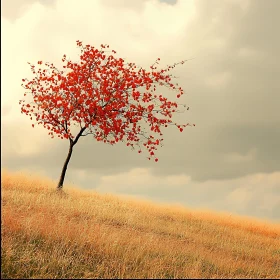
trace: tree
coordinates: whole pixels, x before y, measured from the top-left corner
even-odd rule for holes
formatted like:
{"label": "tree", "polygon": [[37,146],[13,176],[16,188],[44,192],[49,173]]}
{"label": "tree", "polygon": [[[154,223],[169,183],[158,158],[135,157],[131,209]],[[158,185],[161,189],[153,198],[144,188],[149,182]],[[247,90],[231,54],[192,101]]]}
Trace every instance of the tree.
{"label": "tree", "polygon": [[[35,70],[35,66],[28,62],[35,77],[31,80],[23,79],[23,87],[29,91],[24,94],[29,96],[31,100],[20,100],[21,112],[29,116],[31,120],[35,117],[36,123],[42,125],[49,130],[49,134],[52,138],[56,136],[62,139],[69,139],[69,151],[63,167],[57,188],[62,189],[66,171],[74,148],[81,136],[92,135],[98,141],[102,141],[113,145],[119,142],[124,142],[132,148],[139,147],[138,153],[142,153],[142,147],[146,148],[149,153],[148,159],[155,158],[156,163],[155,153],[157,146],[162,145],[162,132],[160,128],[175,124],[182,133],[184,127],[194,125],[189,123],[180,125],[172,121],[173,112],[177,112],[178,104],[170,101],[162,95],[156,95],[156,85],[164,86],[177,92],[177,99],[184,93],[182,88],[172,82],[173,76],[166,73],[180,63],[184,64],[186,60],[180,62],[161,70],[157,70],[156,64],[159,64],[160,57],[151,67],[150,71],[138,67],[133,63],[124,63],[124,59],[113,57],[116,52],[112,50],[110,56],[105,49],[110,47],[102,44],[100,50],[90,45],[83,45],[81,41],[76,41],[81,52],[79,64],[66,59],[66,54],[62,58],[64,70],[58,70],[53,64],[44,63],[46,69]],[[73,133],[73,125],[77,125],[79,130],[74,137]],[[42,65],[43,61],[38,61],[38,65]],[[150,129],[148,134],[145,125]]]}

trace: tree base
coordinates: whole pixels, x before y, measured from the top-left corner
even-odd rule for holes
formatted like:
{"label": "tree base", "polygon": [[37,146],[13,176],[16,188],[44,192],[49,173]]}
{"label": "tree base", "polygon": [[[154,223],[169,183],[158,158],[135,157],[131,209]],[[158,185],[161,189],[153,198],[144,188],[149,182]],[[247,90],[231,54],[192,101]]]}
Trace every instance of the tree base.
{"label": "tree base", "polygon": [[56,192],[60,197],[65,198],[69,196],[62,188],[58,188],[57,187]]}

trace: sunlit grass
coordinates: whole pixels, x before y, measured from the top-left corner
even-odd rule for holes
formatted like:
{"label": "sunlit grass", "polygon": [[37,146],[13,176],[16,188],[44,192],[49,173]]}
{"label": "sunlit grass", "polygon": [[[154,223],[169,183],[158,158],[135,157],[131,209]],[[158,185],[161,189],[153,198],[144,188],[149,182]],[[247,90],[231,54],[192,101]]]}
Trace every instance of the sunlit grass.
{"label": "sunlit grass", "polygon": [[66,185],[64,195],[55,192],[56,183],[44,178],[29,176],[18,173],[11,173],[6,170],[2,170],[1,186],[2,190],[1,198],[2,212],[1,220],[2,230],[1,255],[2,278],[180,278],[280,278],[280,225],[231,215],[189,210],[182,207],[157,205],[147,202],[75,189]]}

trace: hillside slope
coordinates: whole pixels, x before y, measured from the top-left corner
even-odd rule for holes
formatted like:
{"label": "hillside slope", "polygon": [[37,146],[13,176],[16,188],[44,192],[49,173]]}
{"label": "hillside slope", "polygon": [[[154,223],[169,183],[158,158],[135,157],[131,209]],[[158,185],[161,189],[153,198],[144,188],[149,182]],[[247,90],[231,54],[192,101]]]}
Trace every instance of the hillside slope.
{"label": "hillside slope", "polygon": [[1,253],[2,278],[169,278],[280,278],[280,225],[221,214],[194,211],[174,206],[163,206],[141,201],[126,199],[110,195],[103,195],[93,192],[82,191],[65,186],[65,195],[60,195],[54,191],[56,184],[45,179],[21,175],[3,170],[1,186],[2,190],[1,199],[2,212],[1,217],[2,232]]}

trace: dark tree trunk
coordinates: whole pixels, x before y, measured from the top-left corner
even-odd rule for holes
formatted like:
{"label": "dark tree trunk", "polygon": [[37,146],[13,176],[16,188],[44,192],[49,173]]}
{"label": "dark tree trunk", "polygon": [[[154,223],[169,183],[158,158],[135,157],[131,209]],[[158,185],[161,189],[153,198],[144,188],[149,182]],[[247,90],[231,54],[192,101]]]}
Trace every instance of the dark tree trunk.
{"label": "dark tree trunk", "polygon": [[63,184],[67,168],[69,162],[73,151],[73,148],[74,146],[82,135],[82,134],[86,129],[86,127],[83,127],[78,134],[74,140],[70,139],[69,138],[70,144],[68,154],[64,164],[63,167],[60,178],[59,182],[57,186],[57,190],[61,190],[63,188]]}
{"label": "dark tree trunk", "polygon": [[61,174],[58,185],[57,184],[57,189],[60,190],[63,188],[63,183],[65,178],[66,170],[67,172],[67,167],[71,157],[73,150],[74,145],[71,142],[70,145],[67,157],[63,166]]}

